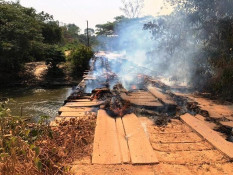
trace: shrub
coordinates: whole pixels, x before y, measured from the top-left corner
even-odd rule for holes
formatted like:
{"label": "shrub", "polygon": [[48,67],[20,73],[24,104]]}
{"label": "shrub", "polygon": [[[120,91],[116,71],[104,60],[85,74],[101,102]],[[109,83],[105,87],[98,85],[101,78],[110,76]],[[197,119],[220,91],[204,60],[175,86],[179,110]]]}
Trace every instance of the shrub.
{"label": "shrub", "polygon": [[89,60],[93,57],[94,53],[93,52],[90,48],[83,45],[80,45],[77,49],[73,50],[68,58],[68,59],[72,64],[72,68],[73,74],[77,75],[75,76],[79,76],[87,69],[88,69],[89,64]]}

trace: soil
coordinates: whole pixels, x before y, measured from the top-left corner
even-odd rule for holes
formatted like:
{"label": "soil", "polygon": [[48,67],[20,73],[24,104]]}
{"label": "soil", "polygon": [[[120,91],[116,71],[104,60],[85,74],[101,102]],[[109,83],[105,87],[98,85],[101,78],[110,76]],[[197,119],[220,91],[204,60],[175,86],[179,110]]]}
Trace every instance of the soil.
{"label": "soil", "polygon": [[49,66],[43,61],[39,62],[34,62],[26,63],[24,67],[24,70],[18,73],[17,75],[13,72],[9,74],[9,73],[5,74],[1,79],[1,87],[6,88],[4,87],[23,86],[75,86],[79,83],[81,78],[79,77],[73,77],[69,71],[69,65],[65,63],[60,63],[62,64],[58,65],[58,69],[54,71],[55,72],[50,71]]}
{"label": "soil", "polygon": [[85,174],[100,175],[107,174],[120,175],[127,174],[131,175],[140,174],[146,175],[155,174],[163,175],[172,174],[212,174],[228,174],[230,175],[233,171],[233,163],[231,161],[202,138],[191,130],[190,128],[179,120],[175,119],[171,119],[171,121],[168,125],[164,126],[156,126],[153,121],[145,117],[140,116],[140,120],[150,140],[152,146],[155,151],[160,163],[155,165],[132,165],[128,164],[118,165],[99,165],[91,164],[91,153],[88,154],[80,160],[74,161],[71,166],[72,166],[71,172],[78,175]]}
{"label": "soil", "polygon": [[188,98],[188,101],[192,101],[191,104],[194,104],[195,112],[201,115],[197,116],[197,118],[202,121],[208,126],[212,129],[218,131],[220,134],[222,136],[228,140],[232,142],[233,142],[232,134],[233,124],[233,104],[229,102],[220,102],[216,100],[212,100],[198,95],[193,94],[175,93],[175,95],[186,98]]}

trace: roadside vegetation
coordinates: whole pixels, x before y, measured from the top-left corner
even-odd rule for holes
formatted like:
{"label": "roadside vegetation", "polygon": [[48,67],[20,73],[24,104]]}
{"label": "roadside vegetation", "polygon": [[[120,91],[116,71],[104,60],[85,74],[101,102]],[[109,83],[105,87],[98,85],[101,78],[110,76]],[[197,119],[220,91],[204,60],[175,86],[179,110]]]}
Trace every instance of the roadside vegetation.
{"label": "roadside vegetation", "polygon": [[[32,8],[28,8],[21,6],[19,2],[15,3],[12,2],[0,1],[0,78],[1,86],[6,86],[20,79],[25,83],[25,79],[31,79],[32,77],[25,72],[25,63],[44,61],[48,66],[48,77],[53,78],[53,76],[59,77],[64,70],[59,70],[59,65],[69,61],[65,55],[65,51],[72,51],[76,50],[80,51],[80,48],[87,50],[84,45],[88,44],[85,33],[80,35],[80,28],[74,24],[66,24],[60,25],[59,21],[55,21],[52,15],[44,12],[36,12],[36,10]],[[83,70],[71,65],[67,68],[68,72],[68,76],[73,76],[73,72],[81,75]],[[90,47],[94,46],[96,43],[95,37],[93,34],[93,29],[89,29]],[[91,57],[85,57],[88,61]]]}
{"label": "roadside vegetation", "polygon": [[69,174],[70,169],[69,164],[75,160],[78,160],[86,156],[90,156],[92,147],[91,146],[94,137],[95,117],[91,117],[87,120],[75,120],[62,122],[56,127],[50,127],[48,121],[49,117],[43,115],[37,123],[33,123],[27,120],[29,119],[24,117],[11,116],[10,109],[4,107],[9,99],[1,99],[0,106],[0,171],[2,175],[23,174],[34,174],[40,175],[47,174],[51,175],[58,174]]}

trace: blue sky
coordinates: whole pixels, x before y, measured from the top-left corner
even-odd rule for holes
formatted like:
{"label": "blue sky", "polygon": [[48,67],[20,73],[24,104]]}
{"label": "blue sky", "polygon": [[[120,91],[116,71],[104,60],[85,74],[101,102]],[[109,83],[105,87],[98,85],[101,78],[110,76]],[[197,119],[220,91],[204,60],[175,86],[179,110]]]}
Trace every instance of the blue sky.
{"label": "blue sky", "polygon": [[[23,6],[36,8],[37,12],[44,11],[54,16],[54,19],[66,23],[74,23],[78,26],[83,30],[86,26],[86,20],[89,20],[90,27],[94,28],[96,24],[104,23],[108,21],[113,21],[114,16],[118,16],[124,14],[119,10],[122,4],[121,0],[20,0],[20,2]],[[142,15],[157,15],[159,11],[163,14],[168,13],[168,9],[160,11],[160,9],[163,3],[161,2],[164,0],[145,0],[145,4]]]}

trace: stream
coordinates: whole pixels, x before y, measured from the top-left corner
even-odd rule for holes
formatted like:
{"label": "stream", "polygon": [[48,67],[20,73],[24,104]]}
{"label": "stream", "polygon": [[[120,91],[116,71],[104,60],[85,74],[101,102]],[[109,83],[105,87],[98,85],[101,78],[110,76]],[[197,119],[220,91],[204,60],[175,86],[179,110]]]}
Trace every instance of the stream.
{"label": "stream", "polygon": [[52,120],[57,114],[58,116],[58,109],[62,106],[64,101],[70,94],[73,88],[69,87],[47,88],[42,88],[38,87],[40,88],[16,88],[0,89],[0,98],[5,97],[9,98],[10,100],[7,105],[10,109],[11,110],[11,114],[17,116],[21,116],[21,111],[23,116],[26,116],[31,117],[36,120],[40,117],[38,116],[45,116],[43,115],[50,116]]}

